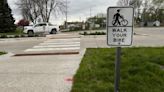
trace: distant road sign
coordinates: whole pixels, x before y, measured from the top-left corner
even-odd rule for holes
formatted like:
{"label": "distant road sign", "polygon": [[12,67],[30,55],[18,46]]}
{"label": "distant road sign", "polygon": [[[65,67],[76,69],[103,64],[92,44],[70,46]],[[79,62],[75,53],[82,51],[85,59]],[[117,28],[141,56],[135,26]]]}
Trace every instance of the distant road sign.
{"label": "distant road sign", "polygon": [[131,7],[109,7],[107,11],[107,44],[110,46],[128,46],[132,45],[133,33],[133,23],[134,13],[134,9]]}

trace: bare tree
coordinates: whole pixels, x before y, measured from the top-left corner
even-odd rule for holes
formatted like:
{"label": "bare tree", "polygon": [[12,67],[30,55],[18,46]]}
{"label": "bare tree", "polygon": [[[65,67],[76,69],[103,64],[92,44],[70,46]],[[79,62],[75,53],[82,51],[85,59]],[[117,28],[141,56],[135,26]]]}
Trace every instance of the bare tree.
{"label": "bare tree", "polygon": [[20,0],[20,3],[16,5],[19,5],[19,9],[20,8],[22,12],[22,16],[27,19],[28,19],[34,23],[36,23],[36,19],[39,17],[42,17],[40,18],[44,21],[42,22],[49,22],[52,12],[55,16],[59,15],[59,13],[63,13],[65,11],[66,7],[65,2],[62,0]]}
{"label": "bare tree", "polygon": [[140,9],[143,3],[143,0],[120,0],[117,2],[118,6],[132,6],[137,14],[138,12],[139,14],[139,9]]}
{"label": "bare tree", "polygon": [[141,19],[139,18],[140,16],[140,9],[143,3],[143,0],[120,0],[117,2],[118,6],[132,6],[134,9],[135,14],[134,12],[135,21],[137,23],[139,23]]}
{"label": "bare tree", "polygon": [[143,0],[118,0],[117,5],[120,6],[133,6],[134,8],[139,6],[140,7],[142,3]]}
{"label": "bare tree", "polygon": [[36,3],[36,2],[40,0],[22,0],[18,3],[17,4],[19,7],[21,11],[23,18],[29,20],[34,23],[36,23],[36,20],[40,14],[39,13],[39,9]]}
{"label": "bare tree", "polygon": [[39,0],[38,5],[38,6],[40,10],[41,11],[39,11],[44,22],[49,22],[52,12],[56,17],[59,13],[63,13],[65,11],[66,7],[65,2],[62,0]]}
{"label": "bare tree", "polygon": [[129,6],[131,1],[132,0],[119,0],[117,3],[118,6]]}
{"label": "bare tree", "polygon": [[156,8],[164,9],[164,0],[154,0],[151,2],[155,5],[153,6],[156,6]]}

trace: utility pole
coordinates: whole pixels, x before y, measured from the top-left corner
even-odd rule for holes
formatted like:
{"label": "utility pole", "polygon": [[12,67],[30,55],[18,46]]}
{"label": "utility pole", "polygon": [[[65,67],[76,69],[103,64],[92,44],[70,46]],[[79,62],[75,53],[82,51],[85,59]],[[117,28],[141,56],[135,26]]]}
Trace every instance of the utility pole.
{"label": "utility pole", "polygon": [[90,6],[90,30],[92,30],[93,26],[92,28],[93,25],[93,21],[91,17],[92,17],[92,8]]}
{"label": "utility pole", "polygon": [[68,23],[67,25],[68,19],[68,1],[66,0],[66,20],[65,27],[67,30],[68,27]]}
{"label": "utility pole", "polygon": [[90,19],[92,15],[92,8],[90,6]]}

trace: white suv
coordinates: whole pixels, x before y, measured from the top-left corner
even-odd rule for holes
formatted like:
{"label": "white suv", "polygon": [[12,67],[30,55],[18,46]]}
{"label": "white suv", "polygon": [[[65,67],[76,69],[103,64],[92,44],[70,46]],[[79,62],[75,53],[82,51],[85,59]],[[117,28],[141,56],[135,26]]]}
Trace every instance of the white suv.
{"label": "white suv", "polygon": [[27,35],[31,37],[32,36],[34,36],[34,34],[41,34],[39,33],[46,34],[55,34],[60,31],[59,26],[56,26],[49,23],[38,23],[40,24],[36,24],[33,26],[26,26],[24,29],[24,33],[29,34]]}

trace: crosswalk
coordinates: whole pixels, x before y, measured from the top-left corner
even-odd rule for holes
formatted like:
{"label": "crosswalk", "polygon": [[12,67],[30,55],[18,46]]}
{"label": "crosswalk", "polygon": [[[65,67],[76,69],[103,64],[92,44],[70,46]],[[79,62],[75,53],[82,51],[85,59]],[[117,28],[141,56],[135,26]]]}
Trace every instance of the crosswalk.
{"label": "crosswalk", "polygon": [[27,55],[32,54],[32,55],[35,54],[33,55],[37,54],[35,55],[40,54],[38,55],[44,54],[42,55],[49,54],[62,54],[63,52],[63,54],[67,53],[65,54],[70,53],[76,53],[78,54],[80,50],[80,37],[78,36],[72,36],[71,38],[71,35],[52,35],[51,37],[47,37],[47,40],[45,41],[44,42],[32,47],[33,48],[26,49],[24,52],[24,54],[29,54]]}

